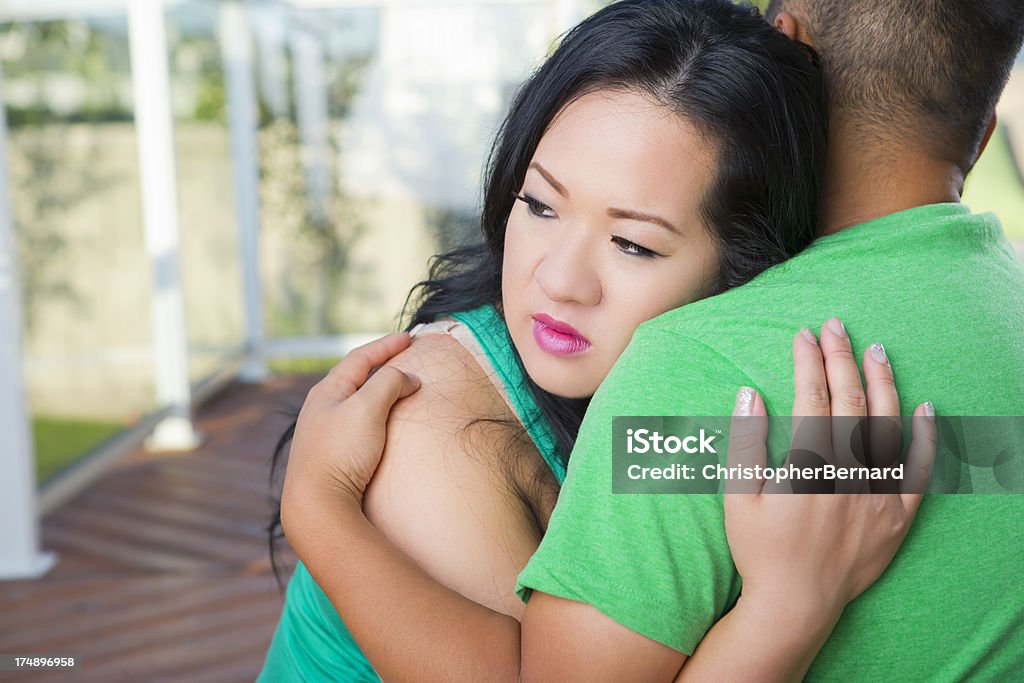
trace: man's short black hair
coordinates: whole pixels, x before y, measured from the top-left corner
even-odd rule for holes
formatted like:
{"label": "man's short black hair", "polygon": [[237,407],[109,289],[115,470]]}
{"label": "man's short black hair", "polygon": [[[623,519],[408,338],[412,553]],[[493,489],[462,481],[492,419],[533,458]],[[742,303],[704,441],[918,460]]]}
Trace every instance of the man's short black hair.
{"label": "man's short black hair", "polygon": [[831,110],[845,114],[867,133],[884,139],[913,140],[938,157],[959,164],[965,172],[973,165],[989,120],[1010,73],[1024,35],[1024,0],[772,0],[767,15],[770,19],[783,8],[802,20],[820,55],[829,91]]}

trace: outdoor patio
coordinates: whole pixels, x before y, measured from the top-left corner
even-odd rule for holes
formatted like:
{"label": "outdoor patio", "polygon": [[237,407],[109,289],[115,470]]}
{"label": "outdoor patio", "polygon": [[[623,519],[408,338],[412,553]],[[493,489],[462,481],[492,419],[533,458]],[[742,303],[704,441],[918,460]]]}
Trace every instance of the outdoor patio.
{"label": "outdoor patio", "polygon": [[[73,671],[0,672],[0,681],[190,681],[252,681],[259,670],[284,600],[271,571],[264,529],[271,511],[267,482],[269,454],[289,419],[279,411],[299,403],[317,377],[277,377],[259,385],[233,384],[198,410],[195,422],[205,441],[200,449],[186,454],[133,452],[88,489],[42,521],[42,546],[59,554],[55,568],[41,579],[0,583],[0,652],[75,656],[80,663]],[[289,568],[295,557],[285,549],[282,555]]]}

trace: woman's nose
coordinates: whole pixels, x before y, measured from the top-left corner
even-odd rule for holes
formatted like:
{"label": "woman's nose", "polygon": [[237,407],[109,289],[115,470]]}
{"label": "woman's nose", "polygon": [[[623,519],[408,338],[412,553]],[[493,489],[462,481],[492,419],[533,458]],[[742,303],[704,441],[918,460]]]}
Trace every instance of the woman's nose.
{"label": "woman's nose", "polygon": [[546,255],[535,271],[535,277],[542,291],[553,302],[570,302],[585,305],[597,305],[601,300],[601,283],[595,268],[594,257],[578,246],[563,245]]}

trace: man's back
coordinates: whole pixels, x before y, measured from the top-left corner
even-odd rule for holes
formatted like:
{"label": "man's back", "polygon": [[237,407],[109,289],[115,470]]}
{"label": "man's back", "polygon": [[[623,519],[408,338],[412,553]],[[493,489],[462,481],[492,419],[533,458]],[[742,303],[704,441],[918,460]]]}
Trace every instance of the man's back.
{"label": "man's back", "polygon": [[[792,338],[799,329],[838,315],[846,324],[856,351],[881,340],[894,366],[905,415],[925,399],[933,402],[940,415],[1024,415],[1024,267],[1009,247],[994,216],[972,216],[964,206],[944,203],[903,212],[823,238],[802,254],[735,291],[673,311],[644,325],[593,401],[574,453],[566,486],[542,546],[519,580],[526,587],[591,604],[628,627],[687,654],[737,597],[740,585],[725,540],[720,496],[611,494],[611,420],[616,415],[729,415],[739,386],[757,387],[772,415],[788,415],[792,407]],[[929,495],[908,538],[885,576],[849,607],[808,675],[813,678],[874,680],[884,675],[908,679],[958,678],[969,675],[1001,680],[1024,669],[1024,505],[1018,495]]]}

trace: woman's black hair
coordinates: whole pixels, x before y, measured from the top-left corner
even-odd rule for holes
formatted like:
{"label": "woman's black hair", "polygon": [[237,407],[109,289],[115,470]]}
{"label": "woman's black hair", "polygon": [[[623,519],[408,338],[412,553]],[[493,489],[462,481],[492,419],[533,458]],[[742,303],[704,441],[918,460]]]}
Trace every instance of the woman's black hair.
{"label": "woman's black hair", "polygon": [[[577,97],[599,90],[627,90],[644,94],[686,120],[712,145],[718,164],[698,211],[717,244],[718,269],[707,293],[714,294],[745,283],[766,269],[801,251],[815,236],[827,137],[826,89],[813,50],[784,36],[766,22],[755,7],[722,0],[621,0],[595,13],[566,34],[555,51],[520,89],[497,135],[487,165],[481,222],[482,240],[434,257],[428,279],[415,286],[405,307],[412,312],[406,329],[441,316],[491,303],[500,308],[503,251],[506,222],[539,141],[557,114]],[[525,380],[556,437],[560,458],[567,461],[589,399],[566,399],[542,390],[524,373]],[[270,478],[294,430],[294,423],[277,443]],[[269,529],[272,554],[280,517],[279,511]]]}

